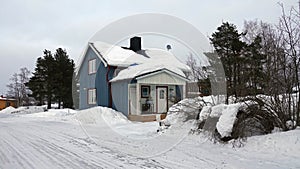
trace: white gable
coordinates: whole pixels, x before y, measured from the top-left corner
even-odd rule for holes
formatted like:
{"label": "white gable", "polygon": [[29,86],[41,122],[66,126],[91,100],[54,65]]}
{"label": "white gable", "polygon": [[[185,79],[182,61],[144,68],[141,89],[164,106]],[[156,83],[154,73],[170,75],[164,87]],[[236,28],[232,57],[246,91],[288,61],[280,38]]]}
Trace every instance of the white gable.
{"label": "white gable", "polygon": [[175,66],[170,64],[169,65],[165,64],[164,64],[149,62],[150,63],[146,63],[138,65],[128,67],[128,68],[121,71],[120,72],[116,77],[111,80],[111,82],[120,81],[118,80],[132,79],[138,76],[143,75],[157,71],[161,70],[166,69],[175,73],[176,74],[177,74],[180,76],[185,77],[185,75],[182,70],[181,70]]}
{"label": "white gable", "polygon": [[163,70],[143,76],[137,78],[137,83],[150,84],[156,84],[173,85],[183,85],[186,83],[187,79],[174,73],[167,70]]}

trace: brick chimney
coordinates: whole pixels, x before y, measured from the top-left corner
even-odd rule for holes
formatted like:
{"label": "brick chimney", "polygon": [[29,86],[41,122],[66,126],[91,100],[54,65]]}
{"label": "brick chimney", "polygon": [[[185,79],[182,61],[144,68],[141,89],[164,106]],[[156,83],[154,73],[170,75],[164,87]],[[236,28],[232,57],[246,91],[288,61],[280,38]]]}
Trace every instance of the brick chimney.
{"label": "brick chimney", "polygon": [[135,52],[139,51],[140,49],[141,51],[141,37],[139,37],[135,36],[136,37],[132,37],[130,40],[130,49],[134,51]]}

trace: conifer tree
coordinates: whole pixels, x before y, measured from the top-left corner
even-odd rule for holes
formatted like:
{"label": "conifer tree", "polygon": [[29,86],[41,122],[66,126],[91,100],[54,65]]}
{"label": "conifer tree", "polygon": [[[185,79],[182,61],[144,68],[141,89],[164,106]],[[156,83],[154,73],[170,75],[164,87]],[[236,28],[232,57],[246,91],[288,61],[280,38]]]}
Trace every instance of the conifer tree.
{"label": "conifer tree", "polygon": [[27,84],[28,88],[32,91],[32,95],[35,99],[39,101],[39,104],[44,104],[44,101],[47,101],[47,106],[50,110],[52,102],[58,102],[60,108],[62,102],[64,107],[73,108],[72,95],[72,80],[74,69],[74,64],[73,60],[69,58],[66,51],[60,48],[58,48],[53,56],[49,50],[44,50],[44,56],[37,59],[35,71]]}
{"label": "conifer tree", "polygon": [[217,28],[217,31],[213,33],[211,38],[210,39],[223,64],[227,82],[227,91],[228,93],[226,101],[228,104],[228,96],[233,95],[237,98],[241,94],[242,90],[242,78],[241,80],[243,73],[243,63],[244,58],[242,57],[242,53],[246,44],[240,40],[243,33],[238,33],[238,31],[235,25],[226,22],[221,25],[221,26]]}

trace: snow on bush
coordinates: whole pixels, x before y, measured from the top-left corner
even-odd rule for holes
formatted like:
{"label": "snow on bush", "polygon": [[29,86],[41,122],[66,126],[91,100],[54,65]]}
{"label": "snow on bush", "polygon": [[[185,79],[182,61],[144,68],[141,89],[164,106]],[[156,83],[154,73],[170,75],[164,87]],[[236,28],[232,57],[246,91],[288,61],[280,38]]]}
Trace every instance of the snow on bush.
{"label": "snow on bush", "polygon": [[120,112],[118,112],[110,108],[97,106],[99,107],[94,107],[92,108],[79,111],[75,116],[76,119],[85,124],[101,124],[105,123],[109,125],[115,125],[119,124],[130,123],[130,121]]}
{"label": "snow on bush", "polygon": [[169,108],[166,119],[164,119],[164,123],[167,124],[171,125],[179,123],[185,122],[192,119],[196,119],[197,115],[199,114],[199,110],[206,104],[202,98],[200,97],[196,97],[198,98],[189,99],[191,98],[182,100],[176,104]]}
{"label": "snow on bush", "polygon": [[207,119],[211,113],[212,109],[212,106],[204,106],[201,111],[199,117],[199,121],[201,121],[201,122]]}
{"label": "snow on bush", "polygon": [[212,109],[210,115],[210,117],[219,117],[224,113],[222,112],[226,111],[227,105],[223,104],[218,104],[220,105],[216,105],[211,108]]}
{"label": "snow on bush", "polygon": [[243,106],[243,103],[237,103],[235,104],[231,104],[227,105],[223,104],[219,105],[213,107],[212,110],[211,116],[217,117],[216,116],[216,115],[220,115],[220,117],[217,123],[216,127],[221,137],[227,137],[231,136],[233,126],[236,120],[238,111],[245,106]]}

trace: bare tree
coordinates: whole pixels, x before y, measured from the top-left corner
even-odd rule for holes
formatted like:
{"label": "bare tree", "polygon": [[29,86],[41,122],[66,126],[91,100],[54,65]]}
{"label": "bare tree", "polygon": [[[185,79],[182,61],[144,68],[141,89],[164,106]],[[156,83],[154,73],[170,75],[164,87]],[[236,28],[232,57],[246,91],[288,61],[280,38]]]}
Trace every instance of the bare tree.
{"label": "bare tree", "polygon": [[[186,64],[190,67],[191,71],[191,72],[188,76],[189,78],[192,82],[188,84],[188,92],[197,93],[201,93],[200,95],[208,95],[211,93],[211,89],[210,82],[208,78],[208,74],[207,69],[206,67],[201,65],[201,63],[197,61],[195,57],[190,53],[186,62]],[[197,94],[194,96],[199,95]]]}
{"label": "bare tree", "polygon": [[300,79],[300,39],[300,15],[298,11],[292,6],[288,12],[285,11],[283,4],[279,4],[282,10],[282,15],[279,22],[278,29],[280,34],[283,51],[285,56],[284,60],[285,64],[283,71],[284,76],[286,81],[285,86],[286,84],[286,95],[283,96],[282,100],[287,100],[287,104],[286,109],[290,118],[289,120],[296,121],[297,124],[300,125],[299,117],[300,109],[300,103],[299,94],[293,94],[293,88],[297,88],[299,91],[300,85],[299,81]]}
{"label": "bare tree", "polygon": [[27,68],[23,67],[25,68],[21,68],[19,73],[14,73],[12,77],[10,79],[10,83],[7,85],[8,89],[7,95],[16,99],[17,101],[17,106],[26,105],[30,104],[29,103],[29,99],[28,94],[29,92],[25,85],[29,80],[30,71]]}
{"label": "bare tree", "polygon": [[19,106],[21,101],[20,100],[20,85],[18,75],[17,73],[14,73],[12,77],[10,79],[10,83],[7,85],[8,91],[7,93],[8,97],[12,97],[16,99],[17,101],[17,106]]}
{"label": "bare tree", "polygon": [[191,73],[189,78],[193,81],[197,82],[202,79],[206,79],[207,78],[206,67],[202,67],[201,65],[191,53],[190,53],[186,62],[186,64],[190,67],[191,71]]}
{"label": "bare tree", "polygon": [[25,67],[24,67],[20,69],[20,73],[18,74],[20,83],[20,87],[21,103],[23,105],[28,105],[29,103],[29,99],[28,95],[29,91],[25,85],[29,80],[29,77],[31,72]]}

